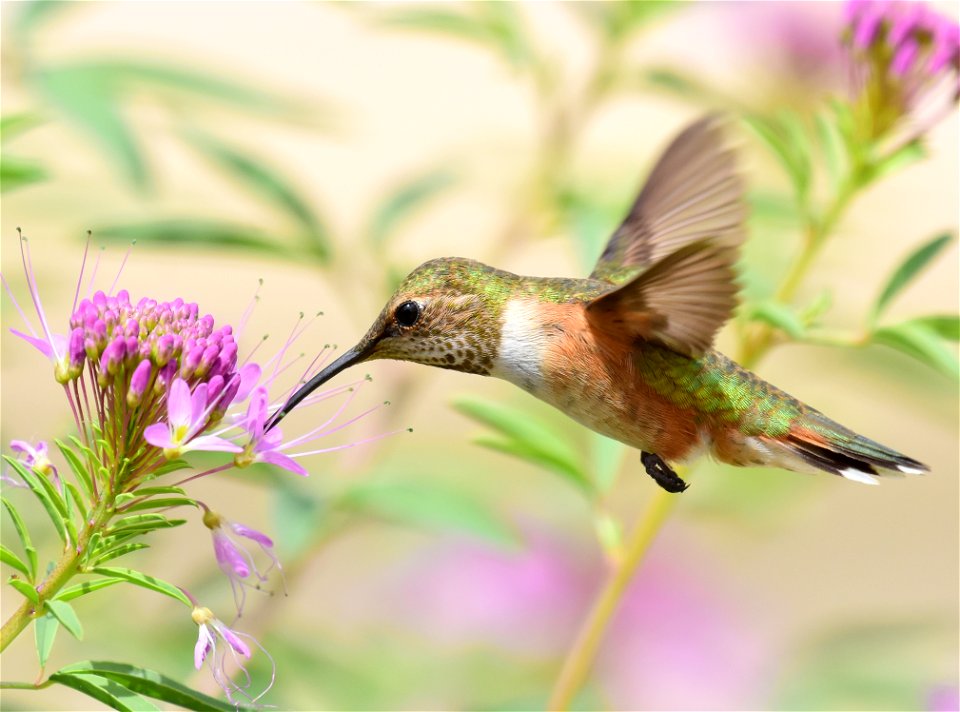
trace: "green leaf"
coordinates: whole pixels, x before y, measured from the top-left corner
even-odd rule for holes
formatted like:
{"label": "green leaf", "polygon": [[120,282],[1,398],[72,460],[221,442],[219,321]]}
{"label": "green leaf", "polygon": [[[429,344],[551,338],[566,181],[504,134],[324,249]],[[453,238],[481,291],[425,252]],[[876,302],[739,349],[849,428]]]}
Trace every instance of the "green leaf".
{"label": "green leaf", "polygon": [[7,192],[28,185],[45,180],[49,174],[43,166],[32,160],[18,158],[5,153],[0,158],[0,192]]}
{"label": "green leaf", "polygon": [[44,123],[44,119],[39,115],[35,113],[21,112],[22,113],[10,114],[0,117],[0,142],[6,142]]}
{"label": "green leaf", "polygon": [[496,440],[484,437],[475,440],[478,444],[514,456],[542,467],[561,476],[589,495],[593,495],[593,486],[569,444],[529,414],[501,404],[475,398],[461,398],[454,403],[454,408],[465,415],[489,427],[502,436],[504,440]]}
{"label": "green leaf", "polygon": [[92,592],[123,582],[126,579],[116,578],[101,578],[75,585],[63,589],[53,598],[56,600],[65,601],[69,601]]}
{"label": "green leaf", "polygon": [[184,524],[187,520],[179,519],[169,519],[162,514],[154,513],[146,513],[126,516],[116,520],[106,531],[106,537],[135,531],[139,533],[146,533],[158,529],[173,528]]}
{"label": "green leaf", "polygon": [[62,12],[76,5],[76,3],[59,0],[42,0],[42,1],[18,4],[16,14],[13,19],[14,23],[13,29],[10,33],[10,39],[24,43],[34,41],[29,35]]}
{"label": "green leaf", "polygon": [[831,112],[825,110],[817,113],[814,118],[820,151],[823,156],[830,182],[831,193],[836,193],[849,169],[849,161],[844,140]]}
{"label": "green leaf", "polygon": [[960,340],[960,315],[931,315],[929,316],[921,317],[911,320],[911,323],[916,323],[936,333],[942,338],[949,340],[956,341]]}
{"label": "green leaf", "polygon": [[76,690],[93,698],[114,709],[123,712],[147,712],[159,709],[145,698],[113,680],[97,675],[84,674],[80,675],[59,672],[50,676],[50,680],[57,683]]}
{"label": "green leaf", "polygon": [[255,228],[212,219],[195,218],[157,220],[102,226],[93,231],[103,241],[128,243],[135,241],[147,244],[159,243],[168,246],[180,246],[211,249],[237,249],[272,257],[291,258],[295,256],[288,247],[280,244],[266,233]]}
{"label": "green leaf", "polygon": [[516,546],[516,535],[500,518],[477,500],[459,491],[438,486],[434,483],[422,484],[408,481],[361,483],[349,489],[338,504],[349,510],[356,510],[404,523],[434,529],[455,529],[506,546]]}
{"label": "green leaf", "polygon": [[749,320],[759,321],[782,331],[791,338],[797,340],[802,339],[805,333],[805,328],[799,315],[790,307],[778,301],[772,300],[765,301],[745,306],[744,315]]}
{"label": "green leaf", "polygon": [[193,604],[179,588],[167,582],[131,569],[114,567],[97,567],[92,568],[92,572],[105,576],[122,579],[130,583],[168,596],[181,602],[192,609]]}
{"label": "green leaf", "polygon": [[[89,471],[80,456],[70,447],[61,441],[56,439],[55,443],[74,474],[78,482],[91,502],[95,499],[92,478]],[[84,446],[80,445],[88,456],[93,456],[90,450]]]}
{"label": "green leaf", "polygon": [[121,114],[117,94],[116,78],[102,66],[78,64],[58,67],[52,67],[32,73],[30,77],[39,92],[71,121],[94,138],[131,183],[140,190],[149,187],[149,178],[144,156],[133,133]]}
{"label": "green leaf", "polygon": [[445,167],[426,172],[398,186],[375,210],[366,231],[367,237],[371,244],[377,247],[383,246],[401,223],[423,208],[432,200],[457,183],[460,177],[451,169]]}
{"label": "green leaf", "polygon": [[871,342],[886,345],[902,352],[954,378],[960,377],[960,364],[955,353],[940,337],[936,332],[920,323],[914,322],[905,322],[900,324],[876,329],[871,335]]}
{"label": "green leaf", "polygon": [[195,500],[187,497],[170,497],[166,498],[150,498],[125,507],[123,508],[122,512],[133,512],[154,509],[158,509],[185,506],[190,506],[194,507],[198,506]]}
{"label": "green leaf", "polygon": [[18,556],[4,545],[0,543],[0,561],[8,565],[17,570],[26,576],[28,580],[32,580],[32,575],[26,563],[22,562]]}
{"label": "green leaf", "polygon": [[86,521],[88,514],[88,509],[84,500],[77,487],[71,482],[63,481],[68,507],[72,505],[78,512],[81,520]]}
{"label": "green leaf", "polygon": [[138,550],[149,548],[149,544],[137,542],[120,545],[102,550],[97,552],[94,558],[94,563],[99,565],[109,560],[115,559]]}
{"label": "green leaf", "polygon": [[742,118],[746,124],[772,152],[790,178],[801,204],[807,193],[810,182],[810,159],[806,141],[798,142],[797,136],[803,133],[796,118],[778,121],[770,120],[755,115]]}
{"label": "green leaf", "polygon": [[111,680],[139,694],[163,701],[175,706],[199,712],[234,712],[234,706],[189,688],[170,678],[154,671],[126,664],[102,661],[84,661],[67,666],[56,673],[78,676],[94,675]]}
{"label": "green leaf", "polygon": [[49,611],[45,614],[35,619],[34,623],[35,641],[35,645],[40,667],[43,668],[46,664],[53,646],[60,623]]}
{"label": "green leaf", "polygon": [[914,140],[900,147],[892,153],[877,160],[869,167],[864,178],[864,184],[881,179],[888,175],[898,172],[907,166],[926,157],[926,150],[920,140]]}
{"label": "green leaf", "polygon": [[34,586],[26,581],[15,577],[12,577],[8,579],[7,583],[29,600],[34,603],[39,603],[39,595]]}
{"label": "green leaf", "polygon": [[952,234],[946,233],[938,236],[914,250],[892,274],[874,305],[871,318],[871,323],[875,323],[892,299],[904,289],[953,239]]}
{"label": "green leaf", "polygon": [[54,599],[46,602],[46,607],[64,627],[66,630],[78,640],[82,640],[83,636],[83,631],[82,626],[72,606],[61,599],[60,600]]}
{"label": "green leaf", "polygon": [[322,264],[328,262],[331,255],[331,247],[329,231],[310,206],[309,201],[300,194],[281,173],[263,162],[198,130],[184,132],[185,138],[199,151],[215,165],[289,216],[307,239],[313,253]]}
{"label": "green leaf", "polygon": [[35,581],[38,562],[37,552],[33,545],[27,529],[23,520],[16,509],[10,501],[5,498],[1,498],[4,507],[10,516],[22,545],[25,553],[30,571],[29,576],[30,581]]}
{"label": "green leaf", "polygon": [[[155,486],[151,487],[140,487],[136,489],[136,497],[150,497],[158,495],[185,495],[185,490],[180,487],[174,486]],[[183,461],[178,461],[182,463],[181,467],[185,467],[188,465]],[[170,464],[177,461],[171,461]]]}
{"label": "green leaf", "polygon": [[44,475],[36,475],[33,471],[29,470],[19,461],[5,454],[3,458],[16,471],[27,484],[41,503],[62,542],[66,544],[68,540],[64,517],[66,509],[65,505],[54,490],[54,497],[49,496],[47,487],[50,483]]}

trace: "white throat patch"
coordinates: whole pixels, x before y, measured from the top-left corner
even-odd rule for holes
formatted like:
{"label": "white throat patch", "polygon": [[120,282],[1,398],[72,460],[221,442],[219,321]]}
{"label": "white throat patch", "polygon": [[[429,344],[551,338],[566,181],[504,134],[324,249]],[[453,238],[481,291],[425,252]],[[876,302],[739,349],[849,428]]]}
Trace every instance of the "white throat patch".
{"label": "white throat patch", "polygon": [[526,299],[511,299],[505,304],[498,354],[491,371],[490,375],[506,380],[537,396],[543,383],[543,377],[541,366],[547,341],[543,330],[537,317],[537,301]]}

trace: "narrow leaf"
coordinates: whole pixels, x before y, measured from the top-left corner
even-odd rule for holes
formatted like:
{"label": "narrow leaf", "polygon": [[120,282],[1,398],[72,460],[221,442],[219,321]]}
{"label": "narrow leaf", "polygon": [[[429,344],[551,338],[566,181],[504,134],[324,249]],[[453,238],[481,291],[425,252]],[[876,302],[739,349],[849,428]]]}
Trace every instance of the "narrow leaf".
{"label": "narrow leaf", "polygon": [[117,578],[103,578],[85,582],[62,589],[54,598],[61,601],[69,601],[104,588],[123,582],[126,579]]}
{"label": "narrow leaf", "polygon": [[792,144],[790,137],[784,135],[783,128],[773,122],[759,116],[744,116],[744,122],[772,152],[790,178],[798,196],[803,197],[809,184],[809,159],[799,154],[799,148]]}
{"label": "narrow leaf", "polygon": [[936,333],[942,338],[953,341],[960,341],[960,315],[929,315],[931,316],[920,317],[910,321],[916,323]]}
{"label": "narrow leaf", "polygon": [[872,313],[872,323],[876,323],[877,318],[881,315],[892,299],[904,289],[953,239],[952,234],[946,233],[938,236],[914,250],[894,272],[888,280],[874,306]]}
{"label": "narrow leaf", "polygon": [[166,498],[150,498],[127,506],[121,511],[128,512],[134,512],[155,509],[162,509],[183,506],[197,506],[196,500],[185,497],[170,497]]}
{"label": "narrow leaf", "polygon": [[931,329],[917,322],[906,322],[896,325],[877,329],[871,335],[871,340],[875,343],[883,344],[900,351],[954,378],[960,377],[960,364],[953,349],[947,346],[941,337]]}
{"label": "narrow leaf", "polygon": [[112,560],[141,549],[149,548],[149,544],[138,542],[133,542],[110,548],[96,554],[93,561],[97,565],[101,565],[107,561]]}
{"label": "narrow leaf", "polygon": [[1,498],[4,507],[10,516],[22,545],[27,559],[27,563],[30,570],[28,577],[30,581],[35,581],[38,562],[37,552],[33,545],[27,529],[24,522],[16,509],[10,501],[5,498]]}
{"label": "narrow leaf", "polygon": [[9,114],[0,118],[0,141],[5,142],[10,140],[44,123],[44,119],[36,113],[21,112],[23,113]]}
{"label": "narrow leaf", "polygon": [[51,613],[48,612],[34,620],[35,643],[39,664],[41,668],[45,667],[52,649],[60,623]]}
{"label": "narrow leaf", "polygon": [[291,218],[310,245],[313,252],[322,263],[330,260],[331,248],[329,232],[311,207],[309,201],[299,193],[281,173],[264,162],[238,149],[196,130],[184,133],[186,139],[211,162]]}
{"label": "narrow leaf", "polygon": [[607,492],[614,483],[627,448],[622,443],[597,433],[591,433],[591,460],[593,479],[598,489],[602,492]]}
{"label": "narrow leaf", "polygon": [[34,586],[26,581],[15,577],[12,577],[6,582],[34,604],[39,603],[39,595]]}
{"label": "narrow leaf", "polygon": [[290,250],[262,231],[242,225],[204,218],[159,220],[97,227],[94,233],[103,241],[128,243],[135,241],[146,243],[159,243],[171,246],[186,246],[198,248],[226,248],[242,250],[274,257],[292,257]]}
{"label": "narrow leaf", "polygon": [[7,192],[45,180],[49,174],[43,166],[34,161],[15,157],[5,151],[0,159],[0,192]]}
{"label": "narrow leaf", "polygon": [[79,484],[82,487],[91,503],[94,499],[94,490],[92,482],[92,478],[86,466],[79,455],[75,451],[60,440],[56,440],[55,443],[74,474]]}
{"label": "narrow leaf", "polygon": [[0,561],[17,570],[24,575],[30,580],[32,580],[32,576],[26,563],[22,562],[18,556],[4,545],[0,543]]}
{"label": "narrow leaf", "polygon": [[477,500],[459,491],[440,487],[432,483],[428,485],[405,481],[401,482],[383,482],[358,485],[348,490],[340,503],[343,507],[364,512],[407,524],[435,529],[456,529],[506,546],[516,545],[516,535],[500,518]]}
{"label": "narrow leaf", "polygon": [[56,618],[63,625],[66,630],[78,640],[82,640],[83,636],[83,631],[82,626],[72,606],[61,599],[54,599],[46,602],[46,607]]}
{"label": "narrow leaf", "polygon": [[489,427],[506,438],[502,443],[483,438],[482,445],[511,454],[543,467],[563,477],[588,494],[592,492],[592,485],[569,444],[555,434],[546,426],[532,418],[529,413],[521,413],[512,408],[485,400],[472,398],[458,400],[453,404],[456,410]]}
{"label": "narrow leaf", "polygon": [[167,582],[131,569],[114,567],[98,567],[93,567],[92,572],[108,577],[121,578],[130,583],[168,596],[181,602],[185,605],[192,608],[192,603],[179,588]]}
{"label": "narrow leaf", "polygon": [[59,672],[50,676],[50,680],[78,691],[101,702],[113,709],[123,712],[149,712],[160,709],[146,699],[113,680],[96,675],[76,675]]}
{"label": "narrow leaf", "polygon": [[745,307],[744,314],[748,319],[762,322],[782,331],[793,339],[799,340],[804,336],[805,328],[798,314],[790,307],[780,302],[772,300],[768,300]]}
{"label": "narrow leaf", "polygon": [[141,189],[149,187],[150,180],[145,158],[133,133],[121,114],[117,96],[118,88],[114,78],[100,66],[79,64],[56,67],[51,67],[34,72],[30,76],[39,92],[68,119],[95,139],[134,187]]}
{"label": "narrow leaf", "polygon": [[45,476],[36,474],[27,468],[19,461],[5,454],[2,458],[8,462],[28,485],[40,502],[47,513],[59,537],[65,545],[68,541],[63,513],[66,505],[56,497],[56,502],[48,495],[47,490],[42,484],[48,480]]}
{"label": "narrow leaf", "polygon": [[907,166],[920,160],[926,156],[926,150],[920,140],[915,140],[904,145],[890,154],[877,160],[872,166],[866,177],[866,182],[876,181],[901,170]]}
{"label": "narrow leaf", "polygon": [[75,507],[79,514],[82,521],[86,521],[88,514],[88,509],[82,495],[76,486],[71,482],[63,481],[66,495],[68,507]]}
{"label": "narrow leaf", "polygon": [[86,661],[70,665],[60,670],[57,674],[66,674],[78,676],[95,675],[111,680],[137,693],[166,702],[172,705],[199,712],[234,712],[236,707],[189,688],[173,679],[154,671],[127,664],[103,661]]}
{"label": "narrow leaf", "polygon": [[439,168],[420,175],[402,184],[391,193],[376,209],[367,229],[367,239],[375,246],[379,247],[385,244],[401,223],[423,208],[432,200],[454,185],[458,179],[458,175],[449,168]]}
{"label": "narrow leaf", "polygon": [[822,111],[815,114],[815,123],[820,151],[824,158],[830,182],[831,191],[835,193],[841,183],[849,168],[849,163],[843,138],[830,112]]}

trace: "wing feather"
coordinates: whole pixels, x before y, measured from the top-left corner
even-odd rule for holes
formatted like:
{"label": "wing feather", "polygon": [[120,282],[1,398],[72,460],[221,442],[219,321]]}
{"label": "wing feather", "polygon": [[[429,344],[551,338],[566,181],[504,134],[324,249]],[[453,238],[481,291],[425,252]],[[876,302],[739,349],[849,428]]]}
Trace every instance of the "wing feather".
{"label": "wing feather", "polygon": [[734,152],[726,145],[719,117],[710,115],[688,127],[668,147],[654,168],[624,221],[612,236],[591,277],[613,283],[622,283],[635,276],[637,272],[686,245],[708,238],[727,246],[736,247],[742,242],[746,215],[742,184],[737,174]]}

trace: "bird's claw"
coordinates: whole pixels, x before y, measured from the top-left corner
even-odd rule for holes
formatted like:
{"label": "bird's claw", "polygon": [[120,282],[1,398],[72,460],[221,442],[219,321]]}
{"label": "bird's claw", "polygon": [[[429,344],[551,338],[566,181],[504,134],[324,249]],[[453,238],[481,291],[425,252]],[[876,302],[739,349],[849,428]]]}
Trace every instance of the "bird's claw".
{"label": "bird's claw", "polygon": [[641,452],[641,461],[645,468],[647,474],[651,476],[657,484],[665,490],[671,493],[680,493],[687,489],[689,485],[683,480],[655,453]]}

